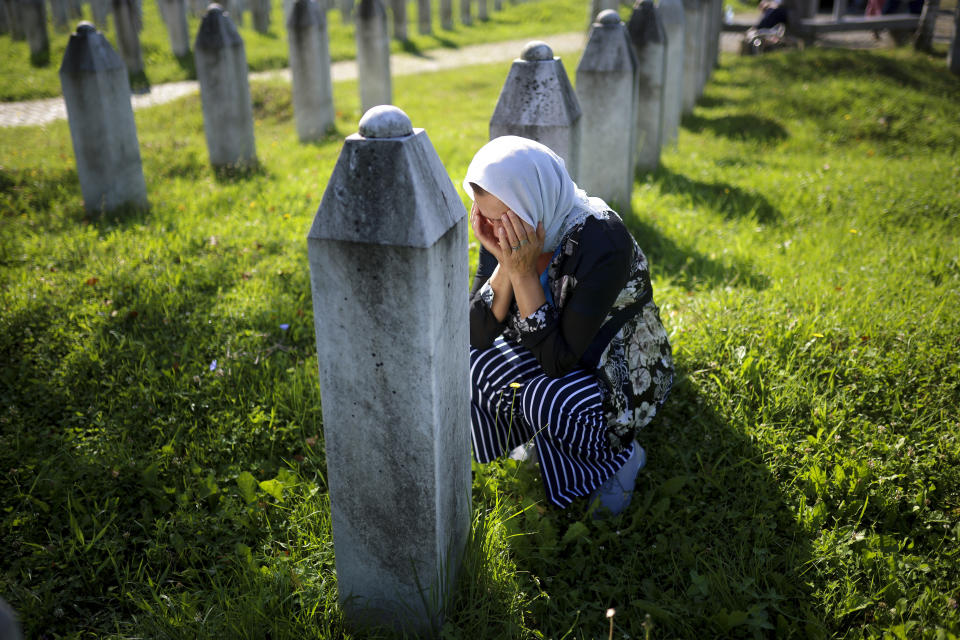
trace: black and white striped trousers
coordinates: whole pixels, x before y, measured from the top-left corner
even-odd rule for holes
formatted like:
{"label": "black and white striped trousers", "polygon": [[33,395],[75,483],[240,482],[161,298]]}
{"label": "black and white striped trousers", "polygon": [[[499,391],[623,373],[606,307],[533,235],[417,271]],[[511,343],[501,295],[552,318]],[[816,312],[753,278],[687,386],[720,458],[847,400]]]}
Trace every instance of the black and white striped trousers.
{"label": "black and white striped trousers", "polygon": [[489,350],[478,350],[471,347],[471,419],[474,457],[485,464],[533,438],[548,499],[561,508],[569,505],[575,497],[587,497],[621,467],[629,455],[629,451],[614,452],[605,435],[606,425],[599,385],[595,374],[579,368],[559,378],[547,378],[531,351],[500,336]]}

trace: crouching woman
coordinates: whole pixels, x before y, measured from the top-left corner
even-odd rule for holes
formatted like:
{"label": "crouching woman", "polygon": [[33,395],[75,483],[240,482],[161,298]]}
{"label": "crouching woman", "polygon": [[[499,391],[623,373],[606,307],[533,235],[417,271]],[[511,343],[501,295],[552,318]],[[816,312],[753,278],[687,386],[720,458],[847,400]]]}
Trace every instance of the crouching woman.
{"label": "crouching woman", "polygon": [[561,159],[546,146],[518,136],[496,137],[477,152],[468,169],[463,186],[472,200],[471,227],[482,246],[470,300],[471,421],[474,458],[484,464],[532,440],[549,502],[563,509],[579,497],[599,501],[599,513],[619,513],[629,505],[638,471],[645,464],[646,454],[634,438],[654,417],[667,398],[673,379],[672,351],[653,299],[647,259],[621,220],[601,199],[588,197],[570,178]]}

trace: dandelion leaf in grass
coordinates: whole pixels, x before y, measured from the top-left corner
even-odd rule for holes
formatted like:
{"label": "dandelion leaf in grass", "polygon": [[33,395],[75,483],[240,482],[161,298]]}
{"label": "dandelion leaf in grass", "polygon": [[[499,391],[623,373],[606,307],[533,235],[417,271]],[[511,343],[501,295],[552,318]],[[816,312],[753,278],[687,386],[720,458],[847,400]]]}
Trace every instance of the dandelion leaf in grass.
{"label": "dandelion leaf in grass", "polygon": [[278,501],[282,501],[283,483],[276,478],[268,480],[259,483],[260,488],[273,497]]}
{"label": "dandelion leaf in grass", "polygon": [[583,539],[588,537],[589,530],[584,523],[577,521],[570,525],[563,537],[560,543],[563,545]]}
{"label": "dandelion leaf in grass", "polygon": [[242,496],[247,503],[251,503],[255,501],[257,496],[257,488],[258,484],[253,475],[248,472],[242,472],[237,479],[237,484],[240,490]]}

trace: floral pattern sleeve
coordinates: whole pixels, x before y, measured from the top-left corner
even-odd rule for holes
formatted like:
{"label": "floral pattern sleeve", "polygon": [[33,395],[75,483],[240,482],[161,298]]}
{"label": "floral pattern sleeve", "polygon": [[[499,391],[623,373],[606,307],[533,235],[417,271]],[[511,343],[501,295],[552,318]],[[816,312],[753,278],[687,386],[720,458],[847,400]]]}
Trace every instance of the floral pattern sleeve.
{"label": "floral pattern sleeve", "polygon": [[545,301],[537,310],[525,318],[519,319],[514,325],[522,344],[530,348],[540,343],[544,337],[553,331],[559,322],[559,314],[556,308]]}

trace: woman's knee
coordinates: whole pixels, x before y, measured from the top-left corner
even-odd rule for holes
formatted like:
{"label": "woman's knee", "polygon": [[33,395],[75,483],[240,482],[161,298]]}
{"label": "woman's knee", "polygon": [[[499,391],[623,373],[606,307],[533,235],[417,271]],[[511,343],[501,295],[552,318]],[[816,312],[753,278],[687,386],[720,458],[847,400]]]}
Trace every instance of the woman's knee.
{"label": "woman's knee", "polygon": [[592,377],[583,375],[560,378],[549,378],[545,376],[538,376],[524,385],[521,397],[521,408],[524,418],[537,430],[546,429],[550,430],[563,429],[563,422],[581,420],[594,414],[602,414],[602,402],[596,382]]}

